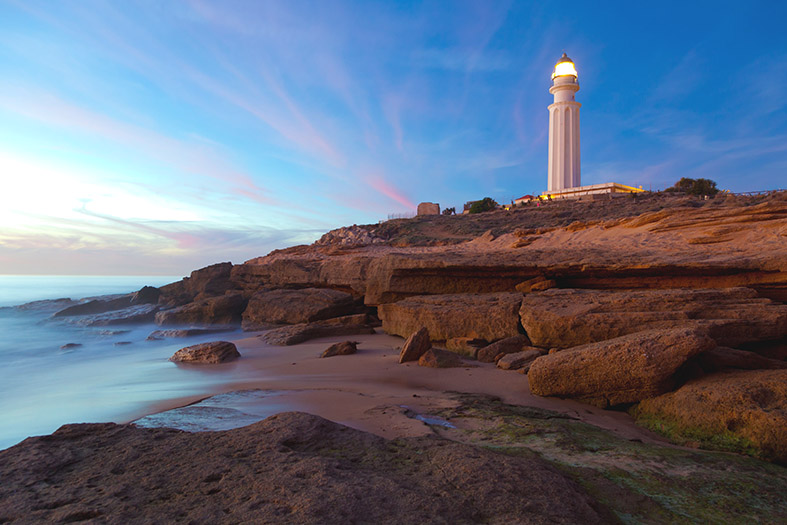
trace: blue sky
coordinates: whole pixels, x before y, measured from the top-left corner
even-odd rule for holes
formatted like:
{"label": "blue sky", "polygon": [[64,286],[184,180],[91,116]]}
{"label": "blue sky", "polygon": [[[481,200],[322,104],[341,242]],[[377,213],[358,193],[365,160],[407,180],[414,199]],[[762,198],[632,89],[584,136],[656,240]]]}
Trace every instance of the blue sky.
{"label": "blue sky", "polygon": [[780,2],[530,2],[150,1],[0,1],[0,273],[97,274],[185,274],[195,268],[227,259],[237,263],[279,247],[311,242],[327,230],[344,225],[376,222],[392,213],[409,213],[419,201],[435,201],[445,207],[488,196],[501,202],[545,190],[550,73],[564,50],[575,61],[580,82],[582,184],[614,181],[656,190],[666,188],[683,176],[712,178],[723,189],[746,191],[787,187],[787,4]]}

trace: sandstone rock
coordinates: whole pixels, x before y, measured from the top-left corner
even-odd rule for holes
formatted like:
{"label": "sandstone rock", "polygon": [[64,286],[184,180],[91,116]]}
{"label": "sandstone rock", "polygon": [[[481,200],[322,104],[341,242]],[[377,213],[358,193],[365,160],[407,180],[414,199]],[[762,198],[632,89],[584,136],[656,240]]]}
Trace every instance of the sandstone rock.
{"label": "sandstone rock", "polygon": [[614,523],[615,516],[594,501],[577,483],[534,454],[511,456],[434,436],[391,441],[308,414],[282,413],[244,427],[228,431],[192,433],[163,428],[151,429],[108,423],[63,426],[51,436],[35,437],[0,453],[0,512],[7,523],[57,523],[83,521],[114,523],[286,523],[308,525],[332,523],[548,523],[557,525]]}
{"label": "sandstone rock", "polygon": [[179,281],[164,286],[160,288],[159,304],[166,306],[179,306],[193,301],[215,296],[221,296],[235,287],[231,279],[231,274],[233,266],[230,262],[225,262],[211,265],[191,272],[190,277],[186,277]]}
{"label": "sandstone rock", "polygon": [[531,346],[529,349],[518,352],[505,354],[497,362],[497,367],[506,370],[519,370],[529,366],[536,359],[542,355],[542,350]]}
{"label": "sandstone rock", "polygon": [[528,337],[522,333],[514,336],[503,339],[492,344],[482,348],[477,352],[476,357],[478,361],[488,363],[494,362],[496,357],[500,354],[507,354],[520,352],[526,347],[530,347],[531,343]]}
{"label": "sandstone rock", "polygon": [[94,299],[79,303],[60,310],[53,314],[53,317],[64,317],[88,315],[99,314],[124,309],[132,306],[132,294],[119,296],[109,296],[112,298],[98,299]]}
{"label": "sandstone rock", "polygon": [[131,296],[131,304],[156,304],[158,301],[161,294],[161,291],[157,288],[149,286],[145,286]]}
{"label": "sandstone rock", "polygon": [[233,343],[224,341],[216,341],[204,343],[183,348],[177,351],[170,359],[170,361],[177,362],[195,363],[204,364],[217,364],[236,359],[241,356],[236,347]]}
{"label": "sandstone rock", "polygon": [[295,290],[284,289],[260,291],[249,300],[248,306],[243,314],[244,323],[248,326],[255,324],[287,324],[308,323],[352,314],[355,304],[352,295],[348,293],[330,289],[308,288]]}
{"label": "sandstone rock", "polygon": [[425,352],[431,348],[431,343],[428,328],[422,327],[410,335],[405,342],[400,352],[399,361],[400,364],[405,362],[418,360]]}
{"label": "sandstone rock", "polygon": [[467,366],[459,356],[459,355],[453,352],[434,348],[431,348],[421,355],[418,361],[419,366],[435,368],[446,368],[463,367]]}
{"label": "sandstone rock", "polygon": [[635,333],[604,341],[585,345],[540,357],[533,362],[528,373],[530,389],[533,394],[577,399],[597,406],[606,407],[635,402],[670,391],[675,385],[677,371],[689,358],[715,347],[715,342],[701,331],[688,328],[657,329]]}
{"label": "sandstone rock", "polygon": [[208,325],[215,324],[236,325],[241,322],[241,316],[246,306],[247,302],[242,294],[236,293],[203,299],[168,310],[160,311],[154,319],[157,325],[188,324]]}
{"label": "sandstone rock", "polygon": [[543,276],[539,276],[526,280],[516,285],[515,290],[522,293],[530,293],[532,290],[532,286],[538,283],[543,282],[548,280]]}
{"label": "sandstone rock", "polygon": [[552,288],[556,286],[556,280],[548,279],[550,280],[545,280],[532,284],[530,288],[531,292],[543,291]]}
{"label": "sandstone rock", "polygon": [[692,440],[702,436],[718,441],[729,436],[747,441],[759,449],[765,458],[787,464],[787,370],[760,370],[750,371],[723,372],[692,380],[676,391],[642,401],[635,410],[639,420],[648,419],[652,421],[670,424],[677,434]]}
{"label": "sandstone rock", "polygon": [[350,315],[311,323],[304,323],[286,326],[270,330],[260,335],[263,340],[269,344],[283,346],[297,344],[312,339],[322,337],[364,334],[371,334],[376,333],[373,326],[374,321],[365,314]]}
{"label": "sandstone rock", "polygon": [[213,328],[195,328],[179,329],[155,330],[148,335],[147,340],[156,340],[164,338],[176,338],[191,337],[226,332],[237,330],[233,327],[217,327]]}
{"label": "sandstone rock", "polygon": [[787,362],[768,358],[752,352],[725,347],[716,347],[699,355],[699,366],[706,372],[714,372],[729,368],[738,369],[782,369],[787,368]]}
{"label": "sandstone rock", "polygon": [[413,297],[395,303],[378,305],[378,314],[383,323],[383,330],[387,333],[405,337],[422,327],[426,327],[433,341],[445,341],[456,337],[478,338],[492,341],[519,334],[519,321],[517,312],[523,296],[518,293],[495,293],[493,294],[461,294],[422,296]]}
{"label": "sandstone rock", "polygon": [[342,355],[351,355],[357,353],[357,342],[347,341],[336,343],[329,347],[322,353],[320,357],[324,358]]}
{"label": "sandstone rock", "polygon": [[475,357],[480,348],[489,345],[488,341],[481,339],[465,337],[448,339],[445,344],[446,349],[452,352],[473,358]]}
{"label": "sandstone rock", "polygon": [[756,292],[747,288],[724,289],[684,289],[609,291],[593,290],[556,289],[524,297],[520,311],[522,325],[535,346],[565,348],[612,338],[646,329],[691,326],[706,327],[710,336],[721,345],[736,345],[742,342],[778,339],[787,335],[787,305],[781,305],[767,299],[758,298]]}

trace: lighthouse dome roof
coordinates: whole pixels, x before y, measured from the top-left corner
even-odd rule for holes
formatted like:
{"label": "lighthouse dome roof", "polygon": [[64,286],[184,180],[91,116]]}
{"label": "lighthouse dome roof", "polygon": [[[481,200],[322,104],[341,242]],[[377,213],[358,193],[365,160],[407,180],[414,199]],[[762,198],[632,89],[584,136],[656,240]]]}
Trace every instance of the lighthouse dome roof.
{"label": "lighthouse dome roof", "polygon": [[572,76],[575,78],[578,76],[575,67],[574,62],[569,58],[565,52],[564,52],[561,58],[556,63],[552,77],[553,81],[556,77],[567,76]]}

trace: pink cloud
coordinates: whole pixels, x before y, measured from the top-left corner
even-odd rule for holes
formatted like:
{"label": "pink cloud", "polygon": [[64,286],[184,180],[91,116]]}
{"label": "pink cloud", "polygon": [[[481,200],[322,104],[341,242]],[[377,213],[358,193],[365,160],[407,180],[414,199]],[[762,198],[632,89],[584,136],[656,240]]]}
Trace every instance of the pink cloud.
{"label": "pink cloud", "polygon": [[410,209],[415,209],[416,205],[397,188],[392,185],[379,174],[373,173],[362,177],[368,185],[383,195],[392,200]]}

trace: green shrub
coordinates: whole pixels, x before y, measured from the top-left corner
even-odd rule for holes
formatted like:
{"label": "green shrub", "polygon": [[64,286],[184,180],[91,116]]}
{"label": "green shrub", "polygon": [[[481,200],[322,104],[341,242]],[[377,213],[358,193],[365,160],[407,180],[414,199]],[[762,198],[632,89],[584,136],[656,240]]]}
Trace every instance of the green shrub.
{"label": "green shrub", "polygon": [[495,209],[499,204],[490,197],[485,197],[484,199],[477,201],[473,202],[469,210],[469,213],[480,213],[489,211]]}

